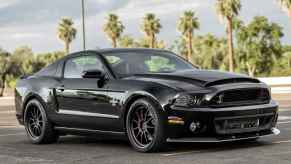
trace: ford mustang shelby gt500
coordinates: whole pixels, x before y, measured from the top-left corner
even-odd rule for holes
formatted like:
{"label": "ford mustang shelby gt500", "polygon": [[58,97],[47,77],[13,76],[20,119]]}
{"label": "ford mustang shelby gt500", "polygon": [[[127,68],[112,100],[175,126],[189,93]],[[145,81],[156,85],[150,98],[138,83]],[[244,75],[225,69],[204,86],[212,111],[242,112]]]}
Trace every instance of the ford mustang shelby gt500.
{"label": "ford mustang shelby gt500", "polygon": [[221,142],[243,140],[255,140],[263,136],[276,135],[280,132],[276,127],[278,115],[278,104],[271,97],[269,87],[258,80],[244,75],[215,71],[201,70],[169,51],[152,49],[103,49],[105,50],[84,51],[71,54],[57,61],[31,76],[23,76],[17,83],[15,92],[16,115],[19,122],[24,125],[29,139],[36,144],[56,142],[60,135],[71,134],[85,134],[106,133],[127,136],[134,149],[143,152],[158,151],[168,142]]}

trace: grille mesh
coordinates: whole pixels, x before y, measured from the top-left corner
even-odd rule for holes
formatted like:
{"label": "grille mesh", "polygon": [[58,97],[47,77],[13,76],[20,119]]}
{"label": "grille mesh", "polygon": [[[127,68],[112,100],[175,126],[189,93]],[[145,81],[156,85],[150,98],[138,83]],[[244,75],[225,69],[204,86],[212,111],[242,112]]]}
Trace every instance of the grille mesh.
{"label": "grille mesh", "polygon": [[219,107],[224,106],[228,106],[247,105],[252,105],[268,103],[270,100],[270,95],[268,89],[264,88],[250,88],[248,89],[243,89],[229,90],[223,91],[214,96],[210,102],[210,105],[215,107],[215,106]]}

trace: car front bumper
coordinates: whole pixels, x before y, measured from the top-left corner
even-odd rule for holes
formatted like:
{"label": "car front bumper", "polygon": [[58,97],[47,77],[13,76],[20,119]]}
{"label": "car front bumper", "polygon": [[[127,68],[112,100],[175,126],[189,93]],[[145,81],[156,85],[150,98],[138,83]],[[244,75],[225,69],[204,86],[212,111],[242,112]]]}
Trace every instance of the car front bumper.
{"label": "car front bumper", "polygon": [[[277,135],[281,132],[276,128],[276,126],[278,115],[278,104],[273,100],[268,104],[257,105],[247,106],[231,107],[223,108],[193,108],[193,109],[177,107],[172,107],[168,111],[168,118],[178,118],[183,121],[178,122],[177,124],[169,121],[167,128],[168,142],[221,142],[241,140],[260,138],[266,136]],[[195,129],[196,131],[191,130],[191,124],[194,122],[199,123],[200,127]]]}
{"label": "car front bumper", "polygon": [[207,143],[211,143],[226,142],[230,142],[242,140],[248,140],[255,139],[263,137],[267,137],[279,135],[280,134],[280,130],[276,128],[270,128],[272,129],[264,132],[257,132],[253,134],[239,135],[234,135],[222,138],[216,137],[191,137],[173,138],[169,138],[168,137],[167,142],[184,142]]}

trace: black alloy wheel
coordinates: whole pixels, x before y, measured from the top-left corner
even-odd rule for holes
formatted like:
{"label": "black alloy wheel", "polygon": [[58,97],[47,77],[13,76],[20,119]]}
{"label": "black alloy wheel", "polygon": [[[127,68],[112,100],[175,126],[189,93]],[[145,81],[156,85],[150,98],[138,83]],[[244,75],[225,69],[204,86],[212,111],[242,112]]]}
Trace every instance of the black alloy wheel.
{"label": "black alloy wheel", "polygon": [[27,120],[28,131],[30,135],[34,138],[37,138],[41,136],[44,126],[43,117],[41,112],[38,108],[37,106],[31,106],[27,112],[26,118]]}
{"label": "black alloy wheel", "polygon": [[27,105],[26,106],[24,116],[24,123],[28,138],[30,139],[32,143],[39,144],[52,143],[57,141],[58,137],[59,137],[57,133],[54,129],[52,124],[48,119],[45,110],[43,106],[38,100],[34,99],[30,101],[29,101]]}
{"label": "black alloy wheel", "polygon": [[139,99],[131,105],[127,117],[127,131],[128,137],[133,147],[137,150],[141,152],[148,152],[157,151],[164,147],[165,142],[164,123],[165,120],[159,107],[154,102],[149,99]]}

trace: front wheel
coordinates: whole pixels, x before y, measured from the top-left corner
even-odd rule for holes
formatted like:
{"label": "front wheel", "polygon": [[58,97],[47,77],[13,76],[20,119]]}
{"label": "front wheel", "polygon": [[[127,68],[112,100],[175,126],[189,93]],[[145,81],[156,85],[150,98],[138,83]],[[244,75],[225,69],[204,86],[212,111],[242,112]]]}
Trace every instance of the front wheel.
{"label": "front wheel", "polygon": [[38,100],[34,99],[30,101],[27,103],[24,114],[24,123],[28,138],[30,139],[32,143],[37,144],[43,144],[56,142],[59,136],[58,136],[57,132],[53,129],[53,125],[52,124],[48,119],[45,111],[43,106]]}
{"label": "front wheel", "polygon": [[164,147],[166,142],[165,127],[165,114],[163,114],[158,104],[149,99],[144,98],[136,101],[132,104],[127,115],[126,122],[126,128],[128,137],[132,147],[138,151],[143,152],[151,152],[160,150]]}

